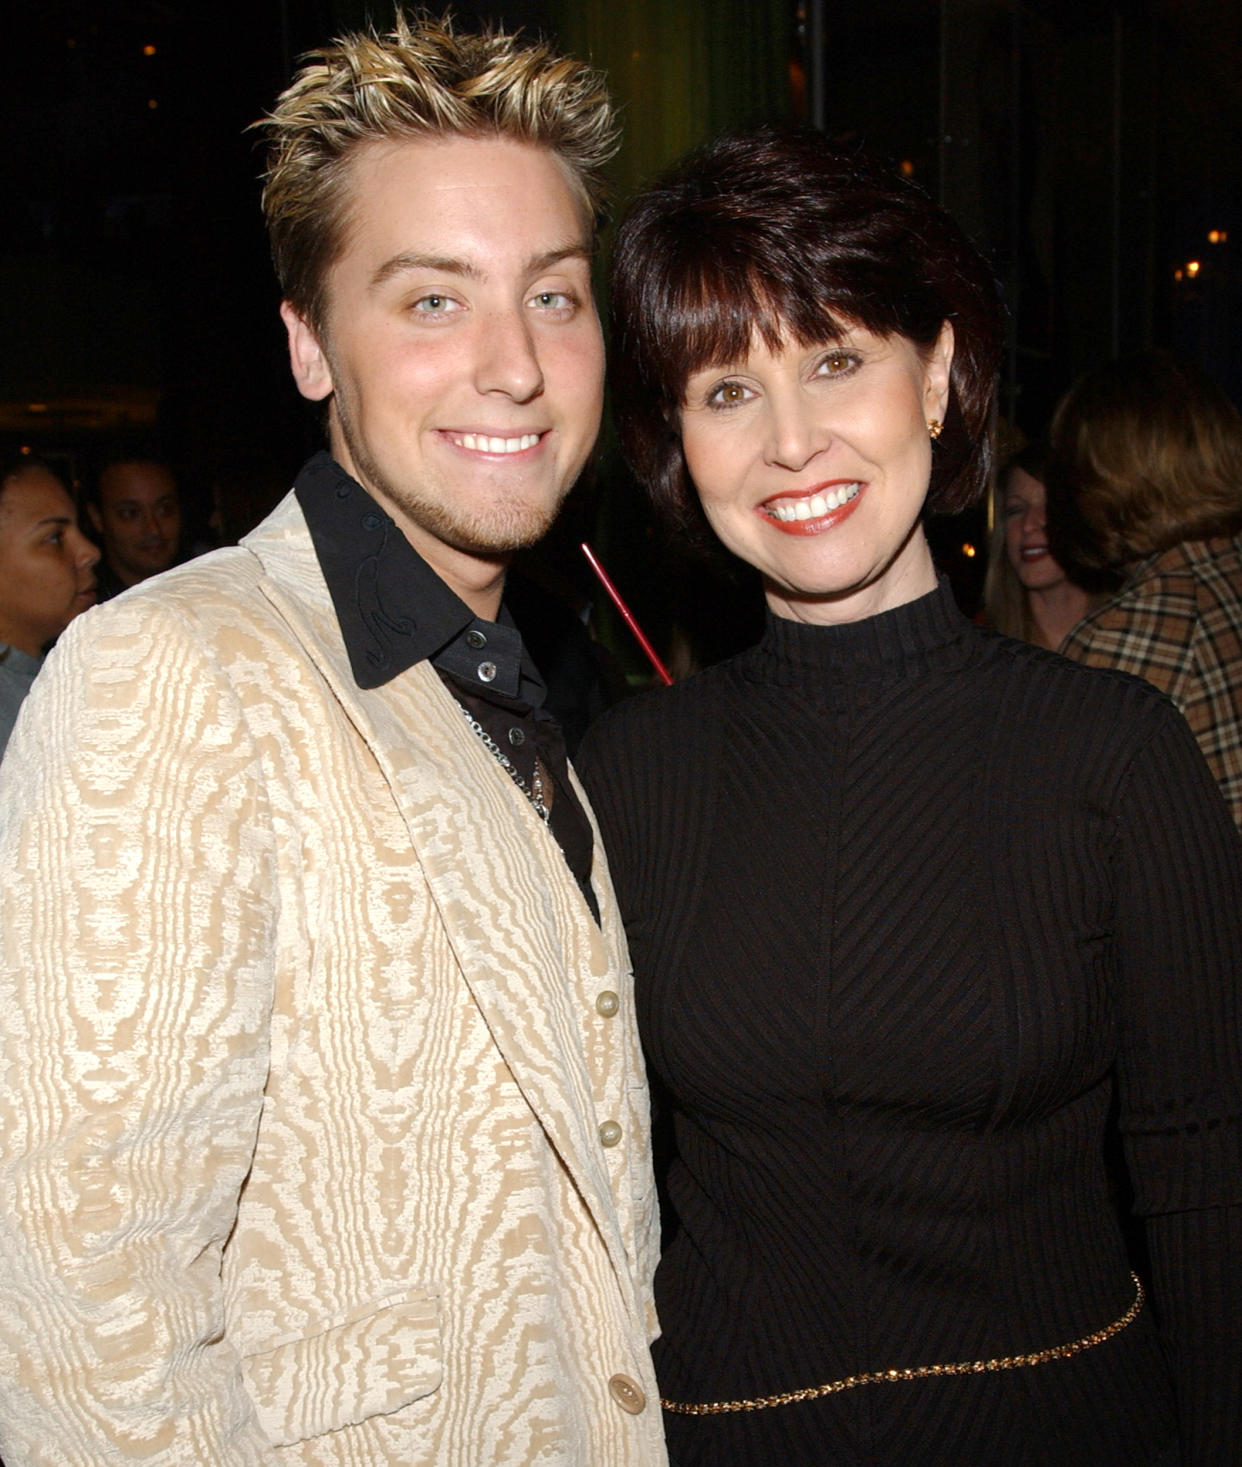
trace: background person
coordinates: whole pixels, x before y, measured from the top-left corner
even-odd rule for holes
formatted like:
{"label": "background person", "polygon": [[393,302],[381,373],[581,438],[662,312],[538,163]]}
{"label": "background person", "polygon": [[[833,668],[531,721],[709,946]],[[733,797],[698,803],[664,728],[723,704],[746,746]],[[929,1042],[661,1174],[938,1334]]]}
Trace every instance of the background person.
{"label": "background person", "polygon": [[543,536],[593,449],[603,404],[603,340],[591,293],[591,259],[616,121],[599,75],[542,47],[398,17],[392,34],[347,36],[307,62],[271,114],[264,202],[297,387],[326,410],[330,449],[306,463],[291,493],[243,543],[184,564],[97,609],[55,649],[0,774],[0,1453],[9,1467],[142,1462],[147,1467],[660,1467],[666,1462],[649,1348],[656,1223],[644,1078],[623,932],[608,877],[537,673],[501,600],[509,558]]}
{"label": "background person", "polygon": [[177,481],[167,463],[147,458],[124,458],[111,461],[100,472],[93,497],[88,499],[87,511],[104,553],[98,571],[101,601],[149,577],[161,573],[176,562],[181,551],[182,513]]}
{"label": "background person", "polygon": [[995,512],[984,591],[983,607],[985,624],[1002,633],[1056,651],[1066,635],[1098,600],[1070,580],[1051,552],[1048,540],[1044,477],[1047,454],[1046,445],[1037,442],[1026,446],[1010,458],[998,477]]}
{"label": "background person", "polygon": [[1061,651],[1076,661],[1139,675],[1170,696],[1187,720],[1242,829],[1242,416],[1220,389],[1194,366],[1159,350],[1111,362],[1082,378],[1058,405],[1052,424],[1048,481],[1050,532],[1057,557],[1080,583],[1112,592],[1068,637]]}
{"label": "background person", "polygon": [[[1242,947],[1242,844],[1185,721],[1143,682],[1097,674],[968,622],[934,571],[921,516],[966,504],[986,485],[988,417],[1000,336],[991,280],[958,228],[914,185],[810,133],[727,137],[690,158],[638,199],[618,235],[613,283],[615,394],[625,446],[642,483],[683,528],[701,521],[763,576],[769,616],[758,646],[675,687],[623,702],[587,733],[580,764],[602,828],[632,944],[641,1030],[652,1069],[671,1097],[676,1149],[667,1180],[677,1228],[657,1271],[657,1367],[675,1467],[832,1463],[834,1467],[1142,1467],[1174,1460],[1200,1467],[1242,1460],[1242,1054],[1236,962]],[[1141,1303],[1111,1196],[1103,1147],[1114,1102],[1151,1251],[1154,1310]]]}
{"label": "background person", "polygon": [[95,568],[100,552],[78,529],[75,506],[60,477],[43,461],[24,455],[0,463],[0,756],[5,749],[20,707],[40,669],[46,649],[75,617],[95,603]]}

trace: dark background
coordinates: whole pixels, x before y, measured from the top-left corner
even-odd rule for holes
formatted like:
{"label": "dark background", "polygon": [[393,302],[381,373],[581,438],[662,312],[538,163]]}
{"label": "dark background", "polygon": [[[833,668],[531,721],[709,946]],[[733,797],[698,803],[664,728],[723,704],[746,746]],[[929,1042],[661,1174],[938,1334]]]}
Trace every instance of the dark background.
{"label": "dark background", "polygon": [[[1009,310],[1010,343],[1001,392],[1002,441],[1041,432],[1056,398],[1078,373],[1124,350],[1163,344],[1192,357],[1242,400],[1242,227],[1237,180],[1242,132],[1242,7],[1234,0],[906,0],[683,0],[527,0],[523,3],[453,7],[462,26],[490,19],[544,34],[604,68],[623,108],[628,142],[614,169],[618,201],[675,155],[720,127],[800,115],[839,139],[858,140],[910,171],[965,224],[994,266]],[[298,56],[341,30],[390,21],[393,6],[336,0],[259,0],[245,9],[180,0],[53,0],[15,7],[2,25],[6,66],[0,289],[0,447],[55,453],[79,482],[115,443],[152,437],[177,465],[194,514],[204,522],[215,493],[228,505],[226,536],[241,532],[288,484],[301,459],[318,444],[318,423],[291,388],[258,205],[259,145],[247,130],[291,77]],[[569,530],[588,528],[659,632],[703,591],[694,577],[663,577],[653,533],[607,444],[593,490],[584,491]],[[959,552],[984,534],[978,518],[938,531],[935,544],[969,600],[983,560]]]}

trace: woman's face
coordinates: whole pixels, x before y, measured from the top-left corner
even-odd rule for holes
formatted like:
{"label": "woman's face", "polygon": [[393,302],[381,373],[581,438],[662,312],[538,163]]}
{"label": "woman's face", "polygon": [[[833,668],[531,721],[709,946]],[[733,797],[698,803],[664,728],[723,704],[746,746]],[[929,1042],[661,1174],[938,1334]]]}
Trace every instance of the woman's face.
{"label": "woman's face", "polygon": [[1044,484],[1019,467],[1009,472],[1002,504],[1006,552],[1011,565],[1023,587],[1029,591],[1047,589],[1066,580],[1064,571],[1049,550],[1046,531],[1046,498]]}
{"label": "woman's face", "polygon": [[10,474],[0,493],[0,639],[33,656],[96,600],[94,568],[100,553],[78,530],[74,505],[58,479],[42,466],[33,465]]}
{"label": "woman's face", "polygon": [[786,345],[773,352],[756,336],[744,361],[698,370],[687,383],[679,422],[686,462],[711,526],[728,549],[761,571],[773,613],[802,621],[841,622],[857,620],[894,608],[935,588],[935,572],[919,520],[932,468],[927,419],[944,419],[954,338],[948,324],[926,358],[903,336],[882,337],[851,325],[841,340],[817,346]]}

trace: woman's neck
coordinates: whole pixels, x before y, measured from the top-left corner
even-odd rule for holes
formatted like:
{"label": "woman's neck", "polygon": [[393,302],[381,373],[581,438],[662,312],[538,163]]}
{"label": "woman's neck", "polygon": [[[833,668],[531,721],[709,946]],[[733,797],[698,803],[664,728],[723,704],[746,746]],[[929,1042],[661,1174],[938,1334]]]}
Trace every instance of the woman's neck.
{"label": "woman's neck", "polygon": [[1067,634],[1098,603],[1098,598],[1076,586],[1067,579],[1048,587],[1027,592],[1030,615],[1038,644],[1056,651]]}

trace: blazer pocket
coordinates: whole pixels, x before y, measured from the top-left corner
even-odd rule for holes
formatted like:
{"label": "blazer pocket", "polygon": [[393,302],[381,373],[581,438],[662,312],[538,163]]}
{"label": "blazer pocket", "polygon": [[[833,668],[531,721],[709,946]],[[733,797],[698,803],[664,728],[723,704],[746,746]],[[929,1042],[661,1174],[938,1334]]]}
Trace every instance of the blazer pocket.
{"label": "blazer pocket", "polygon": [[424,1287],[406,1290],[367,1305],[314,1334],[293,1339],[243,1361],[243,1371],[260,1423],[275,1446],[292,1444],[398,1410],[438,1388],[442,1372],[439,1295]]}

